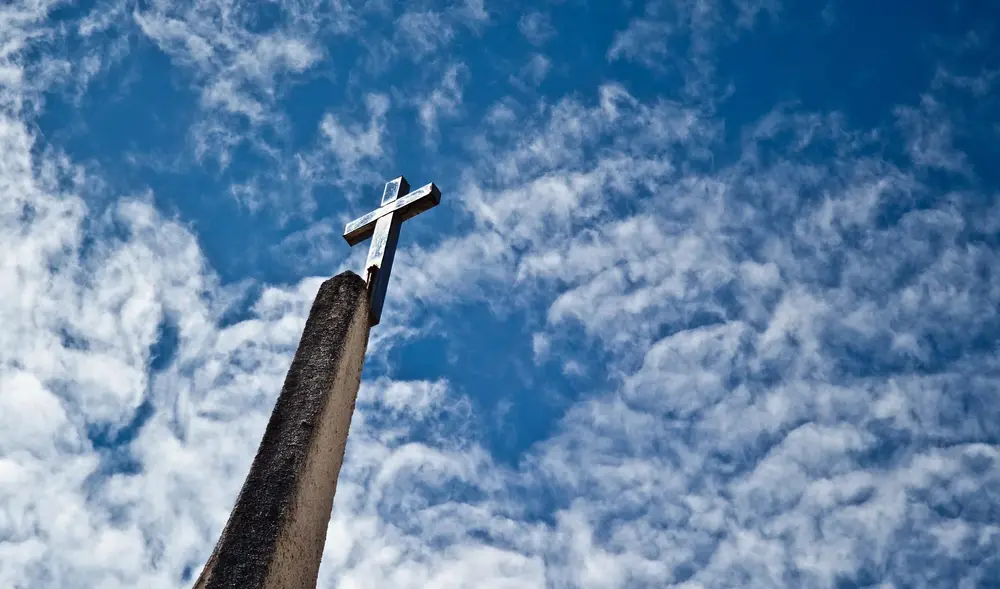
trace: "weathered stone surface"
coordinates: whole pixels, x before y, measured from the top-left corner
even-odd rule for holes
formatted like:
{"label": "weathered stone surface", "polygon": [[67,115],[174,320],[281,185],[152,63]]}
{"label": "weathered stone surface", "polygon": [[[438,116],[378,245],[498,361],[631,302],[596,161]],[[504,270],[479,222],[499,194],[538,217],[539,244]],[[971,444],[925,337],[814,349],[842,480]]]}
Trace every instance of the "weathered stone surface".
{"label": "weathered stone surface", "polygon": [[347,271],[323,283],[312,306],[300,343],[249,473],[228,522],[215,549],[194,586],[198,589],[240,588],[244,589],[311,588],[315,586],[338,476],[342,464],[348,431],[356,400],[369,333],[368,300],[365,282],[355,274]]}

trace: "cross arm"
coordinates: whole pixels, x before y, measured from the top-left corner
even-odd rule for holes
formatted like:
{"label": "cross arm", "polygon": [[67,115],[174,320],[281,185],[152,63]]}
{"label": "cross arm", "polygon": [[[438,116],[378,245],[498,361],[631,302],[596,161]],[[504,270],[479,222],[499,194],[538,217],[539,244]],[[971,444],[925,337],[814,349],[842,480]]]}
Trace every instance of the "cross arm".
{"label": "cross arm", "polygon": [[372,236],[378,219],[390,213],[396,213],[399,217],[400,222],[406,220],[439,204],[441,199],[441,192],[434,184],[430,183],[349,223],[345,227],[343,235],[348,244],[352,246],[365,240]]}

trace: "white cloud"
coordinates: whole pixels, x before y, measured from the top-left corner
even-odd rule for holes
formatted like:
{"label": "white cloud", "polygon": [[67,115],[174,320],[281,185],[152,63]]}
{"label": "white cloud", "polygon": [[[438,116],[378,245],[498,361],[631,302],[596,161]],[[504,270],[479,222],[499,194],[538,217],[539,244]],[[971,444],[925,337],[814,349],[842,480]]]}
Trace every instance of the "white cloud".
{"label": "white cloud", "polygon": [[624,58],[640,61],[649,67],[658,68],[665,68],[664,62],[669,56],[668,45],[673,27],[668,22],[641,18],[631,21],[626,29],[616,34],[611,46],[607,52],[608,60],[614,60]]}
{"label": "white cloud", "polygon": [[490,18],[489,12],[486,8],[484,0],[459,0],[453,8],[459,17],[470,26],[478,26],[482,23],[488,22]]}
{"label": "white cloud", "polygon": [[948,87],[952,87],[967,91],[976,97],[982,98],[988,96],[997,78],[1000,74],[1000,70],[986,70],[973,75],[964,75],[950,71],[940,65],[935,72],[931,86],[936,90]]}
{"label": "white cloud", "polygon": [[606,54],[608,61],[625,60],[637,62],[658,73],[675,72],[684,77],[684,94],[702,101],[712,101],[725,94],[726,87],[716,88],[715,63],[718,50],[753,28],[763,14],[773,18],[779,11],[779,3],[773,0],[737,0],[733,2],[710,0],[685,0],[675,1],[653,0],[644,4],[643,14],[630,20],[624,29],[616,32]]}
{"label": "white cloud", "polygon": [[[123,58],[128,53],[128,41],[123,36],[110,41],[92,39],[91,32],[97,25],[80,28],[82,38],[77,41],[86,57],[80,58],[64,54],[62,44],[74,32],[70,29],[51,25],[45,19],[62,4],[58,0],[8,3],[0,13],[0,83],[6,91],[0,93],[0,108],[10,109],[10,112],[21,112],[23,108],[37,114],[44,105],[43,92],[56,85],[71,90],[77,100],[91,80]],[[48,42],[53,49],[37,59],[25,63],[20,57],[31,45]]]}
{"label": "white cloud", "polygon": [[324,31],[334,33],[346,30],[355,22],[352,8],[337,3],[321,13],[310,3],[276,3],[280,16],[275,28],[265,31],[255,31],[254,24],[259,18],[252,7],[227,0],[200,0],[182,7],[166,2],[153,2],[134,12],[133,17],[143,35],[150,39],[180,67],[187,68],[194,76],[194,90],[200,97],[205,113],[192,127],[191,135],[197,158],[211,157],[223,168],[228,167],[233,149],[245,142],[266,154],[268,144],[260,135],[261,129],[280,130],[287,120],[277,105],[279,83],[309,70],[325,56],[317,41]]}
{"label": "white cloud", "polygon": [[[454,36],[454,31],[451,25],[445,21],[439,13],[432,11],[423,11],[415,12],[407,11],[396,20],[396,27],[399,35],[398,39],[407,45],[406,54],[417,59],[427,55],[448,44]],[[396,43],[397,39],[390,41]]]}
{"label": "white cloud", "polygon": [[327,144],[327,149],[332,153],[343,176],[355,176],[361,173],[359,163],[365,160],[376,160],[386,155],[384,150],[386,129],[385,118],[391,104],[386,96],[378,94],[369,94],[366,98],[366,106],[369,117],[367,129],[355,124],[347,126],[342,125],[333,114],[326,114],[320,124],[320,130]]}
{"label": "white cloud", "polygon": [[[401,250],[400,281],[404,300],[450,301],[457,295],[479,297],[485,293],[481,280],[518,280],[520,289],[530,288],[535,281],[545,281],[545,273],[537,270],[559,262],[563,251],[574,252],[570,236],[577,236],[581,246],[608,217],[615,202],[632,197],[637,186],[643,195],[656,188],[661,178],[673,171],[672,157],[681,149],[695,155],[704,141],[714,133],[712,125],[698,119],[694,112],[669,102],[642,105],[617,85],[601,87],[596,105],[587,106],[568,99],[547,107],[537,118],[521,121],[522,132],[515,134],[511,148],[503,152],[487,151],[481,168],[470,172],[456,198],[476,223],[476,232],[447,239],[436,250],[413,255]],[[625,153],[606,153],[596,162],[583,161],[584,156],[605,138],[628,134],[632,139],[621,146]]]}
{"label": "white cloud", "polygon": [[549,15],[536,11],[532,11],[523,15],[518,22],[518,28],[521,33],[531,44],[540,46],[557,34],[551,22]]}
{"label": "white cloud", "polygon": [[964,154],[954,148],[952,138],[952,125],[942,107],[933,97],[924,95],[918,107],[903,106],[896,109],[896,114],[899,124],[908,136],[907,150],[915,165],[941,169],[955,172],[963,172],[967,170]]}
{"label": "white cloud", "polygon": [[439,121],[444,118],[453,118],[459,114],[462,104],[463,93],[462,82],[459,78],[467,76],[467,69],[461,64],[453,64],[445,71],[439,84],[431,91],[415,99],[419,120],[424,130],[425,140],[432,143],[436,142],[439,136]]}
{"label": "white cloud", "polygon": [[[2,470],[21,484],[0,498],[4,585],[65,585],[85,579],[105,584],[116,578],[126,585],[173,586],[185,561],[174,557],[205,538],[178,534],[189,520],[150,527],[131,517],[123,523],[115,513],[129,513],[141,496],[122,498],[114,490],[124,481],[118,477],[100,480],[116,471],[115,457],[95,451],[87,435],[100,430],[117,437],[132,419],[153,385],[147,373],[150,346],[156,341],[157,324],[171,314],[181,317],[178,327],[182,341],[204,335],[206,307],[199,297],[210,286],[194,239],[181,226],[163,222],[144,200],[123,200],[104,220],[90,215],[76,192],[84,180],[70,186],[70,192],[58,189],[57,175],[76,173],[57,158],[39,161],[40,177],[26,164],[33,138],[21,123],[3,118],[4,156],[0,162],[8,182],[3,200],[4,241],[0,258],[4,267],[2,321],[5,327],[0,343],[4,360],[0,375],[5,434],[19,430],[24,436],[15,448],[6,444],[17,439],[3,435]],[[132,236],[126,243],[104,236],[88,254],[83,254],[83,234],[101,236],[112,222]],[[173,539],[163,558],[171,564],[165,571],[145,564],[161,558],[160,537]],[[161,499],[153,499],[142,511],[163,515]]]}
{"label": "white cloud", "polygon": [[552,65],[550,60],[542,54],[534,54],[521,69],[516,76],[512,76],[511,80],[514,85],[525,90],[532,89],[540,84],[547,76]]}

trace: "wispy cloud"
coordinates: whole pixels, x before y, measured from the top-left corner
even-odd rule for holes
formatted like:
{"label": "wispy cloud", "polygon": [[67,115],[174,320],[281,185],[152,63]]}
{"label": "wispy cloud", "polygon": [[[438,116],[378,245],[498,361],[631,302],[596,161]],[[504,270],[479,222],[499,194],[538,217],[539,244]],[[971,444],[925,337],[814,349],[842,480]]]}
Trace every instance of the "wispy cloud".
{"label": "wispy cloud", "polygon": [[182,7],[162,2],[154,2],[134,12],[133,17],[141,32],[179,65],[194,74],[194,91],[199,95],[205,114],[190,131],[199,159],[207,157],[218,162],[223,169],[229,164],[234,149],[245,142],[267,153],[267,145],[261,145],[260,129],[280,128],[286,121],[283,111],[276,106],[278,84],[312,68],[325,55],[319,41],[323,36],[343,32],[355,23],[355,12],[351,7],[338,3],[324,6],[294,3],[273,4],[279,15],[273,28],[258,29],[256,24],[264,17],[252,7],[227,0],[202,0]]}
{"label": "wispy cloud", "polygon": [[390,106],[390,101],[386,96],[378,94],[369,94],[365,101],[369,119],[367,127],[362,127],[356,124],[342,125],[333,114],[327,113],[319,126],[326,145],[326,149],[332,154],[336,161],[335,165],[344,177],[368,176],[358,167],[361,162],[367,160],[376,160],[385,156],[386,144],[385,140],[386,128],[385,118]]}
{"label": "wispy cloud", "polygon": [[511,77],[512,84],[524,90],[532,89],[540,84],[547,76],[551,67],[551,60],[541,54],[534,54],[522,68],[517,75]]}
{"label": "wispy cloud", "polygon": [[916,165],[958,172],[966,171],[967,167],[963,154],[953,147],[951,124],[941,105],[931,96],[923,96],[919,107],[900,107],[895,111],[900,124],[907,136],[907,151]]}
{"label": "wispy cloud", "polygon": [[557,34],[548,15],[537,11],[532,11],[522,16],[518,22],[518,28],[521,33],[530,43],[540,46]]}
{"label": "wispy cloud", "polygon": [[740,0],[732,3],[700,0],[684,0],[677,2],[652,0],[643,4],[643,14],[630,20],[624,29],[616,32],[606,55],[610,61],[623,59],[637,62],[657,72],[677,72],[684,77],[686,93],[701,100],[715,98],[715,64],[717,51],[744,32],[753,28],[758,20],[778,12],[778,3],[770,0]]}
{"label": "wispy cloud", "polygon": [[439,13],[431,11],[406,12],[396,21],[397,35],[393,41],[405,44],[407,49],[406,53],[415,59],[419,59],[434,51],[440,47],[448,44],[454,35],[454,31],[451,25],[444,20]]}
{"label": "wispy cloud", "polygon": [[453,64],[443,73],[440,83],[427,93],[416,97],[415,103],[420,123],[423,128],[426,141],[433,143],[439,138],[439,120],[455,117],[459,112],[462,105],[463,89],[463,79],[468,77],[468,71],[463,64]]}
{"label": "wispy cloud", "polygon": [[661,69],[665,67],[667,58],[669,54],[668,45],[673,27],[670,22],[641,18],[631,21],[626,29],[616,34],[615,38],[607,53],[608,59],[612,60],[625,58],[639,61],[650,67]]}

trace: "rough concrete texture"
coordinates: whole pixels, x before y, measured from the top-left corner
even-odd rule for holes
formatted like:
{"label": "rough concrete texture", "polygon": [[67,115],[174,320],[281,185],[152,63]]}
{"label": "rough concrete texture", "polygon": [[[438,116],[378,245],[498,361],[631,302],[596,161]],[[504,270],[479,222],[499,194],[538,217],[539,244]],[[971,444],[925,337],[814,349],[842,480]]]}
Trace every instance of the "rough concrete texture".
{"label": "rough concrete texture", "polygon": [[338,476],[343,459],[349,426],[355,405],[369,333],[366,283],[354,273],[346,272],[324,282],[316,296],[295,355],[248,476],[217,545],[195,585],[195,589],[241,588],[245,589],[310,588],[315,586]]}

